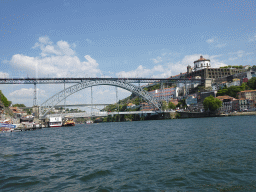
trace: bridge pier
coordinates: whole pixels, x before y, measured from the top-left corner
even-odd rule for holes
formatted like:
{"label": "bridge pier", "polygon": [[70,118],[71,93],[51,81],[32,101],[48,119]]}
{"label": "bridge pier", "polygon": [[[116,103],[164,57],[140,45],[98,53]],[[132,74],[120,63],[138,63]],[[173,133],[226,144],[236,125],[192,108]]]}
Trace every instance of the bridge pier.
{"label": "bridge pier", "polygon": [[37,96],[36,83],[34,83],[34,95],[33,102],[33,106],[36,106],[37,104]]}
{"label": "bridge pier", "polygon": [[32,108],[32,113],[34,114],[35,118],[37,118],[38,120],[39,116],[39,106],[35,106],[35,104]]}

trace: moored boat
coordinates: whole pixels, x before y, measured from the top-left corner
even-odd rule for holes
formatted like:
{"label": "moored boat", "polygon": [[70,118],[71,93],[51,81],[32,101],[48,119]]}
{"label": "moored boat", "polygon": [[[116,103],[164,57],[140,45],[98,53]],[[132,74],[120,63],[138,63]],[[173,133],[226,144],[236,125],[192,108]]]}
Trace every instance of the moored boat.
{"label": "moored boat", "polygon": [[16,125],[7,123],[0,123],[0,132],[13,132],[16,127]]}
{"label": "moored boat", "polygon": [[93,124],[93,121],[89,119],[89,120],[86,121],[86,124]]}
{"label": "moored boat", "polygon": [[74,122],[73,118],[69,117],[65,117],[65,119],[63,125],[64,126],[75,126],[75,122]]}
{"label": "moored boat", "polygon": [[61,127],[62,125],[62,117],[50,117],[49,123],[49,127]]}

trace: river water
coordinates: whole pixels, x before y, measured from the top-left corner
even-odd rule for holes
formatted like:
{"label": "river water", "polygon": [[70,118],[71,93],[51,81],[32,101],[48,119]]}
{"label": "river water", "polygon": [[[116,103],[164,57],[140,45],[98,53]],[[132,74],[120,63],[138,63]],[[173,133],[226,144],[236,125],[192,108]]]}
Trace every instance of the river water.
{"label": "river water", "polygon": [[149,121],[108,123],[85,125],[78,125],[74,127],[46,128],[34,131],[6,133],[0,133],[0,191],[157,191],[161,192],[166,191],[256,191],[256,116],[239,116],[237,117],[224,117]]}

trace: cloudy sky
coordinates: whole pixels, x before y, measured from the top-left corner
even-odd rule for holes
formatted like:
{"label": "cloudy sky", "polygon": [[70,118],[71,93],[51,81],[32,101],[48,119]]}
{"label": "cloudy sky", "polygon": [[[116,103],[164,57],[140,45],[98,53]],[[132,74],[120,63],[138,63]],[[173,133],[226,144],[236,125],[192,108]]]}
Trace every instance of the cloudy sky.
{"label": "cloudy sky", "polygon": [[[196,60],[202,55],[211,61],[212,68],[227,65],[255,65],[255,44],[256,40],[255,9],[255,1],[249,0],[181,0],[177,1],[167,0],[144,0],[138,1],[128,0],[57,0],[53,1],[47,0],[42,1],[18,0],[0,0],[0,18],[1,22],[0,41],[0,78],[11,77],[151,77],[169,77],[186,71],[186,66]],[[0,88],[7,97],[14,103],[23,103],[29,107],[33,104],[33,85],[26,85],[1,85]],[[115,102],[115,87],[94,87],[94,103],[108,103]],[[39,104],[64,87],[59,85],[38,85]],[[67,99],[69,104],[90,102],[89,90],[84,90]],[[122,98],[130,94],[120,89],[118,97]]]}

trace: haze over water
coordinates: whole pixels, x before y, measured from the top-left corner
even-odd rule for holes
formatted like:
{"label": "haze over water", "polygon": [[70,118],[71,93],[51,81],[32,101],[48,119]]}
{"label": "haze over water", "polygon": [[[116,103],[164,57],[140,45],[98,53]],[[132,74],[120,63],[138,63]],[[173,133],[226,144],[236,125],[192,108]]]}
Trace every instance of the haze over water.
{"label": "haze over water", "polygon": [[7,191],[256,191],[256,153],[256,140],[255,116],[239,116],[239,117],[205,118],[131,122],[109,123],[86,125],[76,125],[75,127],[47,128],[35,131],[6,133],[0,133],[0,191]]}

